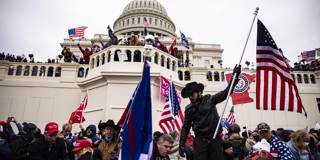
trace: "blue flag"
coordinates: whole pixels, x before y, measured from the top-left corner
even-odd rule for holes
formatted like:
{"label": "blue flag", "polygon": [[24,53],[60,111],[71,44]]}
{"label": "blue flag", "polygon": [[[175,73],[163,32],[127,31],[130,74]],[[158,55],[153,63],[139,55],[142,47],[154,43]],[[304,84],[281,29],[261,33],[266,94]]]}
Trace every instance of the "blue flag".
{"label": "blue flag", "polygon": [[149,159],[151,158],[153,144],[152,146],[152,115],[151,100],[150,77],[150,65],[147,63],[145,63],[142,79],[138,85],[136,92],[132,100],[128,115],[128,119],[125,123],[123,129],[123,136],[122,155],[122,160],[128,160]]}
{"label": "blue flag", "polygon": [[180,35],[182,45],[186,48],[189,49],[189,45],[188,40],[184,34],[180,31],[180,33],[181,37]]}

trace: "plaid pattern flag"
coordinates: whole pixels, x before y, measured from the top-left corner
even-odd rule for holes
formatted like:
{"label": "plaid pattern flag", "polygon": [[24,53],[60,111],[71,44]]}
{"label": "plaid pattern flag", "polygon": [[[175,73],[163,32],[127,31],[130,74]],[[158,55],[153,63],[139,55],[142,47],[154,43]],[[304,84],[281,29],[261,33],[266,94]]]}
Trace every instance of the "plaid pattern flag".
{"label": "plaid pattern flag", "polygon": [[188,40],[184,34],[180,31],[180,33],[181,37],[180,35],[182,45],[186,48],[189,49],[189,45]]}
{"label": "plaid pattern flag", "polygon": [[275,110],[297,112],[302,113],[302,109],[306,113],[302,104],[297,87],[290,73],[286,63],[283,54],[279,50],[276,44],[267,29],[262,22],[258,19],[257,42],[257,63],[256,80],[257,78],[256,87],[256,108],[259,110]]}
{"label": "plaid pattern flag", "polygon": [[85,109],[87,106],[88,100],[88,96],[86,95],[83,100],[80,104],[76,111],[72,112],[71,116],[70,114],[69,123],[72,124],[77,123],[81,123],[85,121],[85,119],[83,115],[83,113]]}
{"label": "plaid pattern flag", "polygon": [[316,54],[315,50],[311,50],[313,51],[305,51],[301,53],[301,57],[303,61],[304,60],[308,62],[314,61],[316,58]]}
{"label": "plaid pattern flag", "polygon": [[80,38],[84,37],[85,28],[86,29],[89,27],[83,26],[80,27],[70,29],[68,29],[69,38],[71,39],[76,37],[80,37]]}
{"label": "plaid pattern flag", "polygon": [[165,104],[163,111],[161,115],[161,120],[159,121],[159,125],[163,132],[165,133],[169,133],[175,130],[179,132],[180,132],[184,121],[184,119],[180,106],[178,99],[178,97],[173,83],[171,80],[169,90],[169,95]]}
{"label": "plaid pattern flag", "polygon": [[234,106],[232,106],[230,110],[230,112],[226,120],[226,122],[227,122],[229,126],[234,123],[235,123],[236,119],[235,120],[234,110]]}

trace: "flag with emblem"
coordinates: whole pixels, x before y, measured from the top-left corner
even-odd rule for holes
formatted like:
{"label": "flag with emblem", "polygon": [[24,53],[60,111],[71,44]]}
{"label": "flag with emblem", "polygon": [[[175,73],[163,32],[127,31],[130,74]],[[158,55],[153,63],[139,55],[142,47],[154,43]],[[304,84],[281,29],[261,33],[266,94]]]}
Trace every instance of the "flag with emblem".
{"label": "flag with emblem", "polygon": [[[235,87],[231,95],[233,105],[243,104],[246,103],[250,103],[254,101],[249,95],[250,84],[251,84],[255,77],[255,75],[245,73],[241,73],[239,77],[239,81],[238,83]],[[229,84],[232,77],[232,73],[228,73],[230,74],[226,74],[226,79]]]}
{"label": "flag with emblem", "polygon": [[258,19],[257,40],[257,63],[256,80],[257,78],[256,87],[256,108],[259,110],[272,110],[297,112],[301,113],[304,112],[307,117],[307,115],[302,104],[301,99],[299,95],[298,89],[290,73],[283,55],[280,51],[267,29],[262,22]]}

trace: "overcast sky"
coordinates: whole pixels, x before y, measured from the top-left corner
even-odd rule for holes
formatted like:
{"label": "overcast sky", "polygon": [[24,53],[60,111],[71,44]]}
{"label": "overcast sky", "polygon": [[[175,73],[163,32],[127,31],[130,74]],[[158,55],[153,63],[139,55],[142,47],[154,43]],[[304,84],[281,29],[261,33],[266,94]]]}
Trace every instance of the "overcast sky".
{"label": "overcast sky", "polygon": [[[305,50],[312,50],[316,48],[320,48],[320,0],[212,0],[158,0],[166,9],[168,14],[175,24],[177,29],[177,34],[180,29],[187,36],[192,38],[194,42],[203,43],[210,43],[221,44],[224,51],[222,58],[226,67],[233,67],[238,61],[252,20],[254,8],[257,6],[261,7],[258,16],[268,29],[277,44],[283,51],[286,56],[293,62],[297,61],[298,54]],[[34,53],[36,60],[44,61],[48,58],[53,58],[61,52],[61,48],[59,44],[63,39],[68,37],[66,29],[84,25],[88,27],[85,34],[87,38],[92,38],[95,33],[107,33],[107,25],[112,26],[115,19],[119,16],[126,5],[131,0],[1,0],[0,5],[0,51],[8,52],[16,54],[23,54]],[[255,62],[256,28],[255,23],[243,61],[247,60]]]}

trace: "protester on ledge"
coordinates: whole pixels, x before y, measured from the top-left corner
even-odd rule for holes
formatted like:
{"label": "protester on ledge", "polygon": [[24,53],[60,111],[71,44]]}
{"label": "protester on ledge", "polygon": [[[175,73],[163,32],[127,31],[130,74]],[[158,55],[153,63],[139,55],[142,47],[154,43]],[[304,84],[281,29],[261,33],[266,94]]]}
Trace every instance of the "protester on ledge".
{"label": "protester on ledge", "polygon": [[93,53],[91,48],[91,50],[88,48],[83,49],[80,45],[79,43],[77,44],[80,50],[83,55],[83,58],[85,62],[85,64],[89,64],[90,58],[90,57]]}
{"label": "protester on ledge", "polygon": [[234,69],[233,74],[237,74],[234,85],[232,87],[230,82],[226,89],[214,95],[206,95],[202,96],[204,85],[200,83],[194,82],[189,83],[183,88],[181,93],[183,98],[189,98],[191,103],[186,106],[185,113],[185,118],[181,133],[179,147],[179,152],[181,156],[185,156],[185,144],[190,128],[192,127],[195,134],[195,138],[194,143],[195,143],[194,154],[194,159],[200,160],[217,159],[223,159],[223,155],[222,140],[220,136],[222,129],[221,125],[218,126],[219,128],[217,136],[214,140],[213,137],[219,120],[219,116],[215,105],[222,102],[227,98],[229,89],[231,87],[231,92],[231,94],[235,86],[239,80],[239,76],[241,72],[241,66],[236,66]]}
{"label": "protester on ledge", "polygon": [[69,63],[71,63],[73,56],[73,54],[70,50],[70,48],[64,47],[61,53],[62,56],[63,54],[64,58],[64,62]]}

